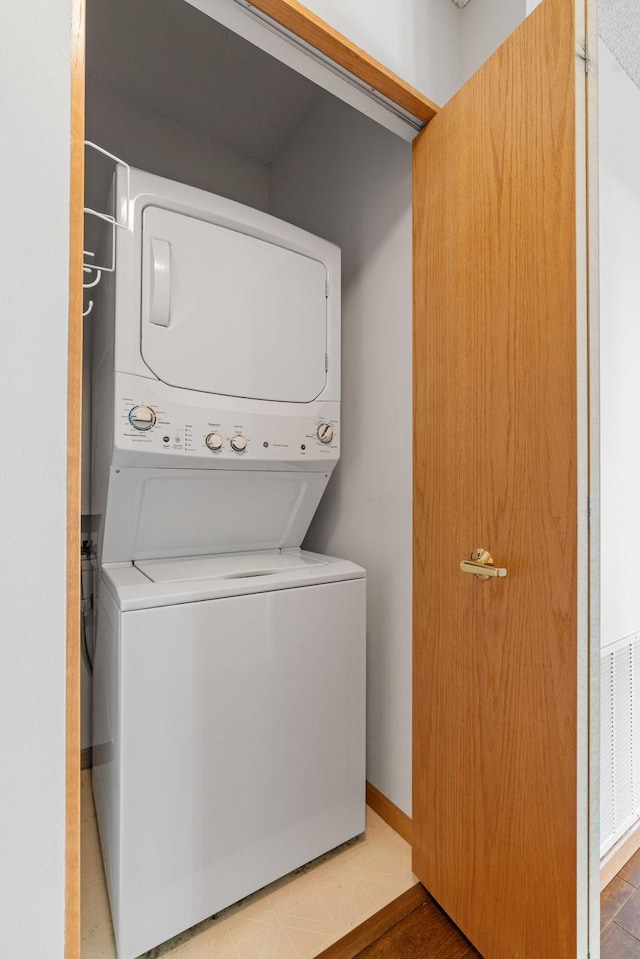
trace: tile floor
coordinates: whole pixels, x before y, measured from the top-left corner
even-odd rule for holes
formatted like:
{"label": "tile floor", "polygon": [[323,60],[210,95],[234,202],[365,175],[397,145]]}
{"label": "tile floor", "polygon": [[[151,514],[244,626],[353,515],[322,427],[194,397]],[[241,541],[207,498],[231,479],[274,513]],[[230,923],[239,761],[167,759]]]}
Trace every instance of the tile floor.
{"label": "tile floor", "polygon": [[[270,886],[145,954],[145,959],[265,959],[311,959],[417,882],[411,871],[411,850],[409,845],[371,810],[367,809],[366,834]],[[82,773],[82,959],[117,959],[114,943],[91,788],[90,769]]]}
{"label": "tile floor", "polygon": [[640,959],[640,850],[629,861],[603,891],[601,897],[601,959]]}

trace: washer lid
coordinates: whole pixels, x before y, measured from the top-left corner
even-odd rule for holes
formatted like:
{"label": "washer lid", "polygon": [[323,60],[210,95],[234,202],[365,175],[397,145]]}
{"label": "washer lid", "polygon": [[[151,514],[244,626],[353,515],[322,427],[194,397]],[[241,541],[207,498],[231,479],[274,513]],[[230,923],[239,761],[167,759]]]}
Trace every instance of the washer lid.
{"label": "washer lid", "polygon": [[257,552],[298,547],[303,540],[328,482],[329,472],[311,472],[250,469],[211,469],[120,467],[111,466],[106,510],[103,517],[101,562],[167,560],[176,557]]}
{"label": "washer lid", "polygon": [[275,573],[319,567],[327,564],[326,560],[297,553],[284,553],[278,550],[242,554],[220,555],[179,558],[164,560],[136,561],[133,565],[154,583],[173,583],[209,579],[237,580],[271,576]]}
{"label": "washer lid", "polygon": [[307,403],[317,398],[326,386],[327,321],[326,268],[322,262],[263,239],[187,215],[149,206],[143,212],[142,261],[141,350],[144,362],[160,380],[174,387],[249,399]]}
{"label": "washer lid", "polygon": [[101,580],[123,612],[250,595],[306,587],[340,583],[355,579],[366,579],[365,570],[348,561],[296,549],[280,551],[257,551],[240,555],[234,554],[210,556],[106,564],[101,567]]}

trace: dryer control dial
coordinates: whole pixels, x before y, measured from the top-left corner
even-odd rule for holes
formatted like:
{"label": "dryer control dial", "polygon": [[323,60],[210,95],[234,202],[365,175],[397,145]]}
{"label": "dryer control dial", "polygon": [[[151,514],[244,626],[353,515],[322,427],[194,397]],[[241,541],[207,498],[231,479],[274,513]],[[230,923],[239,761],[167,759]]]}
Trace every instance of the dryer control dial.
{"label": "dryer control dial", "polygon": [[208,434],[205,440],[206,445],[210,450],[215,452],[219,451],[222,447],[223,443],[222,437],[217,433],[213,432]]}
{"label": "dryer control dial", "polygon": [[332,440],[334,436],[334,430],[332,426],[323,422],[317,429],[317,436],[320,441],[324,444],[329,444]]}
{"label": "dryer control dial", "polygon": [[150,429],[155,425],[156,419],[155,412],[149,407],[144,405],[135,406],[130,410],[128,418],[130,423],[136,430],[145,431]]}
{"label": "dryer control dial", "polygon": [[235,452],[243,452],[246,450],[247,442],[246,438],[241,435],[236,435],[231,439],[230,444],[232,448]]}

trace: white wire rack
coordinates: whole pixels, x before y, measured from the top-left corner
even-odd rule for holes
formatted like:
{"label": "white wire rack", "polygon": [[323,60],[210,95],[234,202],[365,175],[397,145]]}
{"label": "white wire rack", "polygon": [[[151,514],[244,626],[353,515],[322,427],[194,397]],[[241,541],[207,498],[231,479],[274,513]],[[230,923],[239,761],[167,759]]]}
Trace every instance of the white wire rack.
{"label": "white wire rack", "polygon": [[[91,148],[124,168],[126,173],[126,200],[116,212],[116,216],[84,206],[84,213],[97,218],[111,227],[111,250],[110,263],[95,263],[95,253],[83,249],[83,273],[85,277],[83,284],[83,290],[95,289],[99,285],[103,272],[115,272],[115,245],[116,229],[126,229],[128,225],[130,188],[130,166],[120,158],[93,142],[86,140],[85,147]],[[92,311],[94,304],[94,300],[90,298],[83,312],[83,317],[88,316]]]}

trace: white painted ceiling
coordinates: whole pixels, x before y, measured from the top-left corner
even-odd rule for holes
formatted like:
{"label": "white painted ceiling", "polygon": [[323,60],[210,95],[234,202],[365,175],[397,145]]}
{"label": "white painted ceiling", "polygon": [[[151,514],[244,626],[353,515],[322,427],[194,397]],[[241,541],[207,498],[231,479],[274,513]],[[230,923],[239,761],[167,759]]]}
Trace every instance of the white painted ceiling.
{"label": "white painted ceiling", "polygon": [[639,88],[640,86],[640,0],[598,0],[598,26],[600,36],[624,69]]}
{"label": "white painted ceiling", "polygon": [[175,123],[200,133],[264,164],[269,164],[323,92],[308,80],[222,26],[183,0],[87,0],[87,73],[99,83],[121,96]]}

